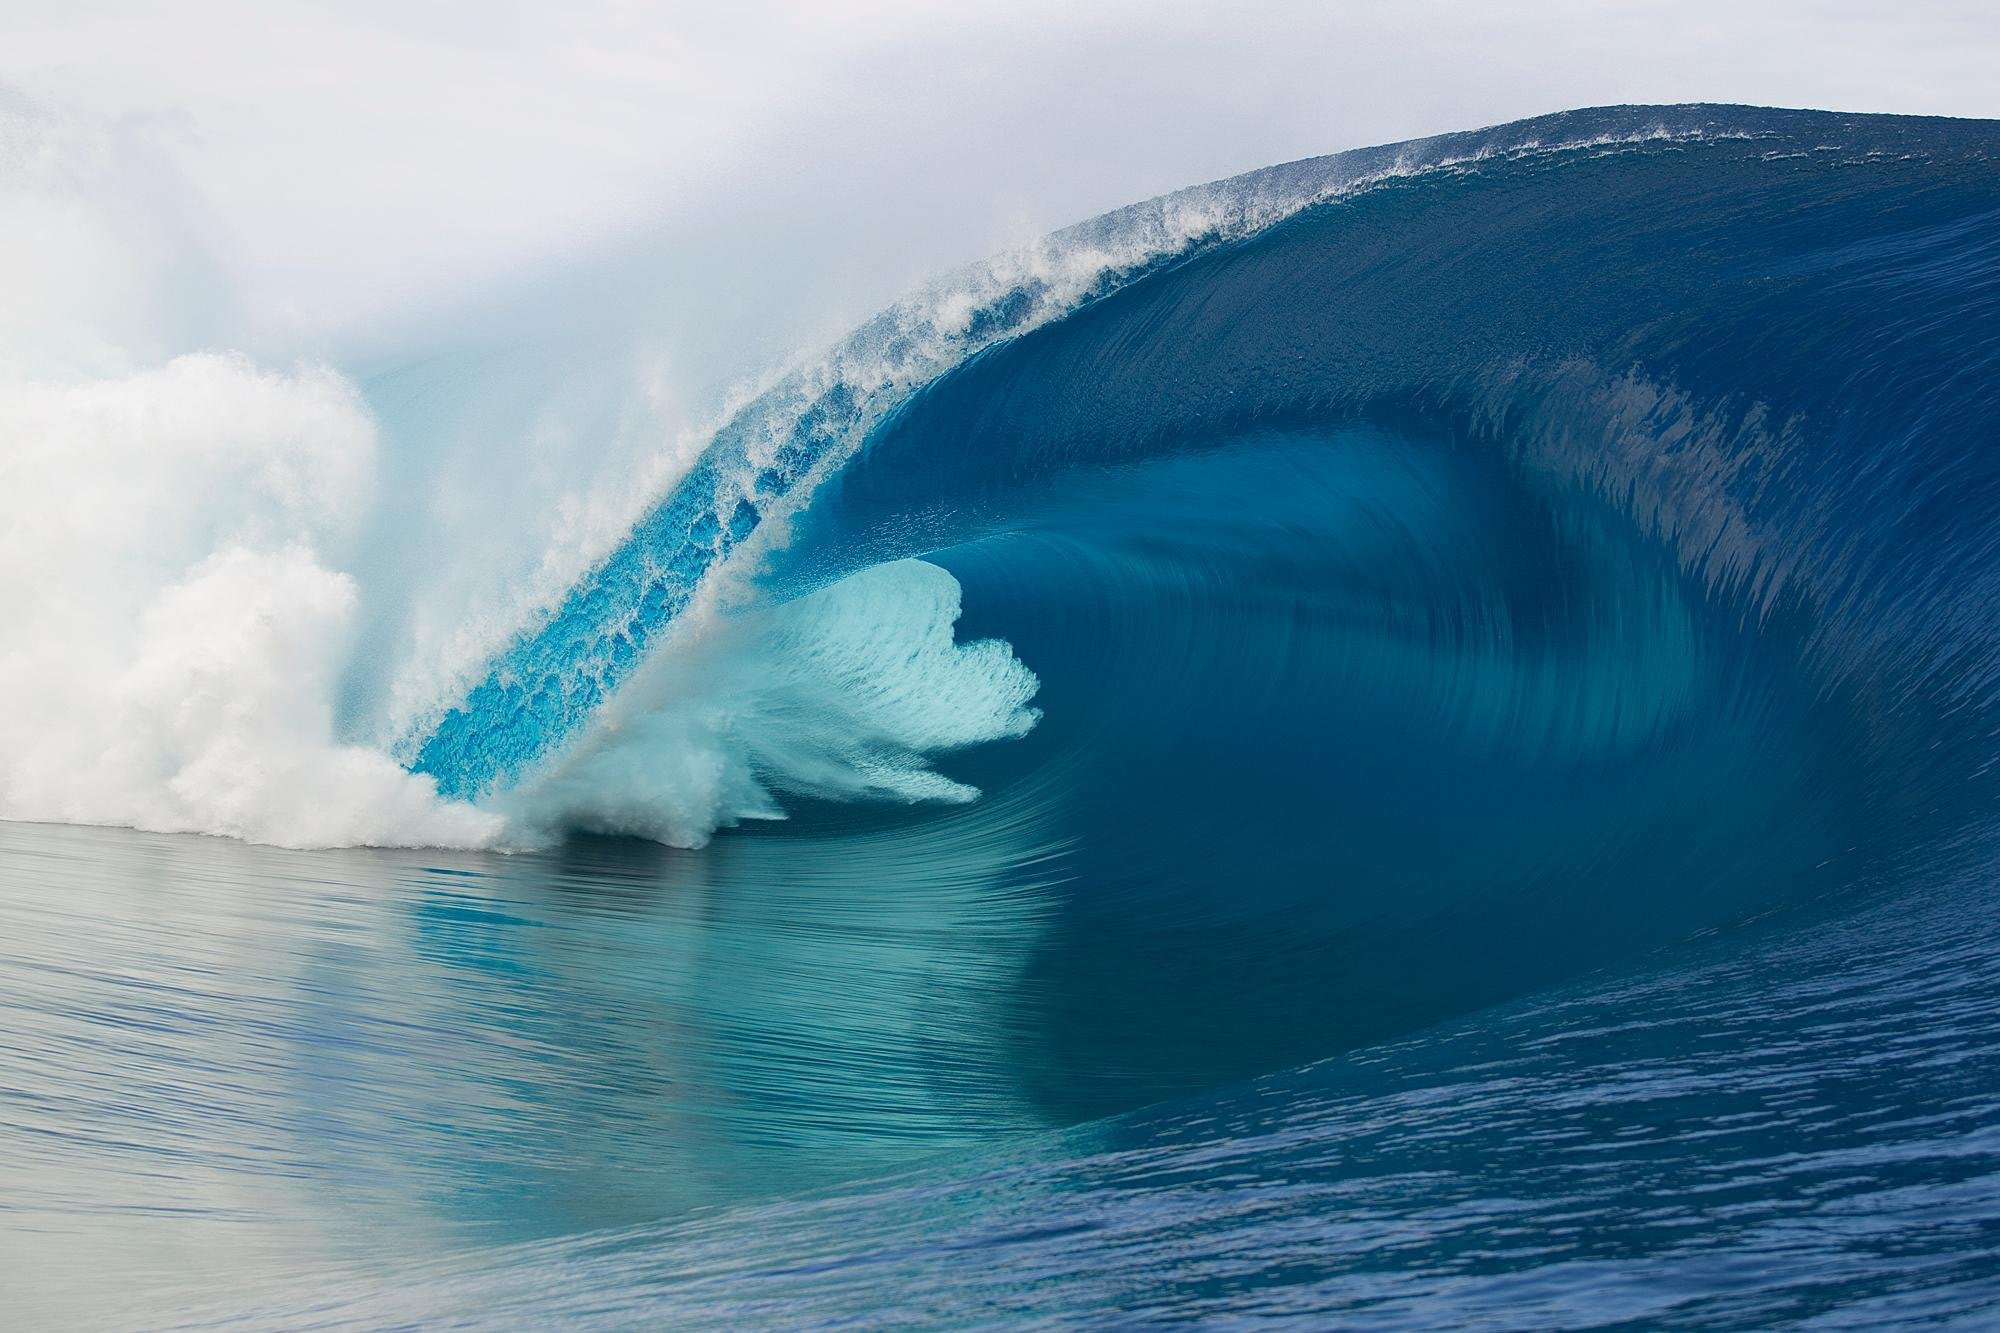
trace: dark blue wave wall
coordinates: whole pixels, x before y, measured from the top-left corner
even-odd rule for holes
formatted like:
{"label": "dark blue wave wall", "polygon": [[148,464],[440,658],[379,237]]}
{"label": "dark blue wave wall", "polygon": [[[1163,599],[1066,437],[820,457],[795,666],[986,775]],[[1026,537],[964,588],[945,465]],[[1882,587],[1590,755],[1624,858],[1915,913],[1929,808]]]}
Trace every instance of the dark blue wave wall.
{"label": "dark blue wave wall", "polygon": [[1718,114],[1741,136],[1574,149],[1386,184],[1142,277],[1066,319],[983,353],[908,400],[820,494],[771,582],[776,595],[888,556],[927,553],[965,584],[967,634],[1004,636],[1042,679],[1043,726],[1024,744],[964,759],[955,773],[989,789],[987,819],[1068,843],[1070,877],[1021,998],[1040,1017],[1020,1056],[1054,1113],[1079,1116],[1361,1045],[1687,935],[1942,873],[1986,843],[1993,795],[1996,541],[2000,524],[2000,134],[1989,124],[1742,111]]}
{"label": "dark blue wave wall", "polygon": [[[1053,1117],[1088,1115],[1370,1042],[1695,933],[1933,878],[1986,855],[1993,795],[1996,577],[2000,567],[2000,132],[1993,124],[1726,108],[1625,108],[1562,117],[1223,182],[1210,197],[1284,199],[1365,180],[1284,218],[1113,273],[1066,316],[1035,290],[995,298],[955,342],[893,352],[903,370],[872,388],[792,386],[735,423],[689,480],[429,738],[417,763],[450,791],[479,792],[562,744],[765,514],[818,488],[764,582],[778,599],[876,561],[916,554],[951,568],[965,588],[965,634],[1003,636],[1041,677],[1043,724],[1026,742],[960,757],[953,772],[988,791],[952,837],[1009,836],[1067,849],[1016,1010],[1019,1067]],[[855,345],[915,339],[892,311]]]}

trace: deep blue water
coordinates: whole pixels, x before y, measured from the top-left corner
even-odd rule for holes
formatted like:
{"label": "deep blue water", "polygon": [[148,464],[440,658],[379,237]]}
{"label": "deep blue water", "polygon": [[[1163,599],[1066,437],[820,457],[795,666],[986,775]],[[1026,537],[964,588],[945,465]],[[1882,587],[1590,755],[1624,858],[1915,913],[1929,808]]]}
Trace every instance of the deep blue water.
{"label": "deep blue water", "polygon": [[[951,338],[916,345],[894,311],[747,409],[622,545],[408,752],[450,792],[493,792],[562,754],[775,514],[790,532],[755,568],[756,606],[784,605],[860,571],[921,558],[962,588],[961,639],[1003,639],[1040,680],[1033,731],[943,761],[981,800],[944,809],[792,800],[789,822],[727,830],[698,852],[585,836],[540,853],[288,852],[141,834],[0,824],[0,1010],[0,1220],[32,1267],[9,1281],[38,1309],[158,1322],[312,1325],[1254,1321],[1515,1327],[1984,1324],[2000,1318],[2000,953],[1993,903],[2000,624],[2000,125],[1734,108],[1616,108],[1309,162],[1203,188],[1218,223],[1062,294],[1042,284],[989,294]],[[1156,216],[1141,207],[1072,234],[1108,246]]]}

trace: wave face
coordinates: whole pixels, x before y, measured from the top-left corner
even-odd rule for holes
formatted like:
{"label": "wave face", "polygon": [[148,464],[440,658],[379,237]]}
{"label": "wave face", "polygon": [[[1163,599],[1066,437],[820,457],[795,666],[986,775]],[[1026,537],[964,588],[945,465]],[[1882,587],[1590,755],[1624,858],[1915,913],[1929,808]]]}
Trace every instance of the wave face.
{"label": "wave face", "polygon": [[[1077,885],[1027,971],[1042,1016],[1037,1095],[1059,1117],[1083,1117],[1395,1035],[1691,934],[1830,899],[1965,836],[1990,801],[1986,714],[1992,703],[1995,466],[1979,449],[1995,423],[2000,207],[1991,129],[1979,124],[1698,108],[1608,110],[1284,167],[1100,220],[1051,243],[1072,278],[1002,283],[984,268],[880,318],[822,367],[753,401],[614,552],[512,647],[416,747],[414,767],[454,795],[518,789],[516,819],[696,842],[707,828],[823,797],[991,798],[980,817],[1064,847]],[[858,576],[887,587],[898,567],[946,571],[949,625],[962,606],[977,687],[946,684],[942,655],[885,630],[852,674],[909,711],[942,696],[967,723],[855,759],[769,737],[820,706],[726,707],[709,744],[651,710],[755,667],[680,668],[675,631],[729,575],[761,616],[835,596],[872,619]],[[680,771],[684,755],[714,753],[702,777]],[[973,747],[940,776],[927,757]]]}
{"label": "wave face", "polygon": [[[1874,779],[1905,791],[1898,746],[1931,744],[1909,710],[1962,708],[1967,682],[1939,661],[1985,652],[1974,573],[1950,587],[1912,588],[1911,541],[1973,540],[1961,500],[1948,534],[1914,517],[1977,479],[1935,458],[1990,422],[1988,139],[1981,125],[1688,107],[1580,113],[1275,168],[1109,216],[924,292],[745,407],[608,557],[496,658],[483,682],[403,741],[402,752],[448,796],[489,796],[551,769],[676,629],[762,561],[760,598],[778,598],[877,561],[922,554],[969,580],[969,607],[1042,583],[1032,605],[981,622],[1011,641],[1033,634],[1048,688],[1065,689],[1056,660],[1115,648],[1040,622],[1090,587],[1140,642],[1159,624],[1252,614],[1238,586],[1255,588],[1264,622],[1231,631],[1240,660],[1291,673],[1270,688],[1316,692],[1267,714],[1329,727],[1319,741],[1356,755],[1360,732],[1482,734],[1490,751],[1649,769],[1648,746],[1686,747],[1735,715],[1804,729],[1772,742],[1839,828],[1841,802],[1875,805]],[[1184,661],[1187,689],[1145,708],[1142,672],[1119,694],[1138,730],[1238,706],[1227,663]],[[1161,550],[1207,515],[1169,499],[1175,487],[1231,497],[1229,549]],[[1099,528],[1134,502],[1107,468],[1162,504],[1156,527]],[[1379,712],[1370,680],[1438,680]],[[991,534],[1060,523],[1070,552]],[[1378,728],[1331,725],[1345,689]],[[1877,714],[1876,688],[1890,688],[1897,726]],[[1316,633],[1335,660],[1316,661],[1302,643]],[[1052,725],[1108,714],[1094,701]],[[1412,772],[1460,767],[1411,755]]]}
{"label": "wave face", "polygon": [[[1990,1315],[2000,1089],[1990,882],[2000,844],[2000,125],[1689,106],[1604,109],[1283,166],[1115,213],[936,285],[746,401],[581,577],[497,637],[483,667],[394,718],[317,720],[310,741],[367,770],[393,841],[448,821],[467,845],[626,834],[687,850],[596,839],[452,869],[382,861],[421,904],[388,938],[361,995],[422,995],[436,1036],[533,1026],[535,1042],[476,1041],[419,1067],[382,1042],[372,1103],[350,1125],[395,1167],[354,1173],[452,1238],[532,1242],[428,1265],[393,1288],[261,1303],[255,1322],[378,1325],[467,1310],[498,1321],[831,1323],[901,1299],[948,1323],[1118,1307],[1143,1318],[1746,1324],[1851,1310],[1862,1320]],[[337,383],[264,385],[321,431],[368,433],[367,411]],[[430,1111],[491,1070],[494,1109],[455,1145]],[[221,618],[238,567],[208,563],[183,600]],[[301,553],[291,571],[335,622],[350,591]],[[337,659],[345,639],[281,644],[280,663]],[[547,1166],[582,1141],[596,1175],[580,1185]],[[949,1149],[912,1176],[851,1185]]]}
{"label": "wave face", "polygon": [[1698,110],[1569,114],[1486,131],[1331,155],[1187,190],[1078,225],[1026,250],[952,276],[871,321],[820,362],[787,377],[730,418],[690,469],[642,516],[626,539],[497,658],[465,698],[403,742],[416,770],[432,775],[447,795],[476,796],[507,786],[578,733],[639,666],[662,635],[694,605],[708,577],[769,520],[788,516],[917,388],[985,350],[1093,302],[1152,273],[1255,233],[1307,207],[1366,192],[1390,180],[1472,171],[1477,163],[1626,144],[1700,138],[1718,132],[1722,122]]}
{"label": "wave face", "polygon": [[1989,454],[2000,411],[2000,181],[1990,126],[1787,114],[1614,112],[1502,130],[1473,160],[1393,177],[1187,257],[965,363],[901,403],[822,490],[766,576],[774,589],[805,587],[867,561],[921,552],[961,580],[969,626],[1007,641],[1040,678],[1043,726],[1019,748],[962,765],[966,777],[1003,795],[1032,781],[1037,820],[1072,841],[1078,885],[1031,971],[1046,1021],[1047,1099],[1078,1116],[1386,1038],[1636,952],[1906,875],[1985,833],[1990,808],[2000,467]]}

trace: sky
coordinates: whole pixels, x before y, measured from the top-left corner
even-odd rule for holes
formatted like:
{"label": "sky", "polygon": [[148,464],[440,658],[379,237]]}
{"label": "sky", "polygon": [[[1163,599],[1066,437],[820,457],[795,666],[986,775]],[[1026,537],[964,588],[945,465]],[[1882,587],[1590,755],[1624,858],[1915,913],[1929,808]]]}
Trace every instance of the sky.
{"label": "sky", "polygon": [[245,322],[280,343],[349,333],[640,238],[677,259],[689,300],[727,306],[731,290],[797,291],[808,316],[794,336],[829,336],[934,273],[1113,206],[1279,161],[1593,104],[1700,100],[2000,117],[2000,14],[1988,0],[1875,3],[1721,0],[1557,0],[1505,6],[1405,0],[1106,3],[637,3],[632,0],[393,0],[0,0],[0,87],[16,102],[105,136],[127,204],[199,238]]}

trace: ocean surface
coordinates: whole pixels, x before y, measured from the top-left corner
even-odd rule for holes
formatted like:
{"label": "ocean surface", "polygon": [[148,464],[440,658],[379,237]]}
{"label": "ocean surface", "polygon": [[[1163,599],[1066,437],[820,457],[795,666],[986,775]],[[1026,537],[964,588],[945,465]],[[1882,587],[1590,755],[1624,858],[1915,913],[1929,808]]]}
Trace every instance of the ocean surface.
{"label": "ocean surface", "polygon": [[[1274,167],[1111,213],[925,287],[819,355],[776,367],[597,499],[563,498],[531,538],[495,522],[499,486],[560,497],[569,460],[647,439],[650,406],[604,349],[627,331],[564,324],[286,373],[209,352],[90,382],[0,384],[0,411],[56,499],[89,483],[113,503],[58,573],[0,593],[18,628],[0,668],[0,982],[0,1298],[25,1321],[169,1327],[1241,1325],[1503,1328],[1994,1325],[2000,1297],[2000,123],[1697,106],[1599,109]],[[3,567],[75,525],[54,500],[21,512]]]}

